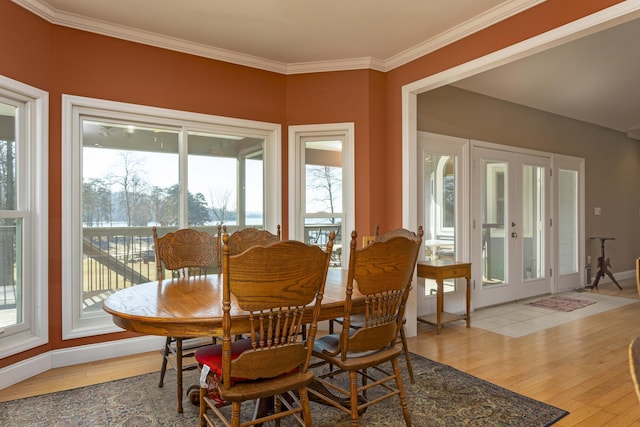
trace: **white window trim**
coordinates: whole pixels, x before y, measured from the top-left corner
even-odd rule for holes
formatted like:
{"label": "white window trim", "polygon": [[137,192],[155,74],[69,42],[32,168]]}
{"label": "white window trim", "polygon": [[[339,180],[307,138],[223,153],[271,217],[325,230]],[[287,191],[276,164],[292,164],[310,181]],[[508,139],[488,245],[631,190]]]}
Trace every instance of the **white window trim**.
{"label": "white window trim", "polygon": [[28,327],[25,331],[3,337],[0,332],[0,359],[48,343],[48,186],[48,143],[49,121],[48,114],[49,96],[47,92],[0,75],[0,87],[22,98],[27,105],[28,119],[24,130],[28,143],[25,151],[26,161],[22,154],[19,159],[23,170],[19,180],[27,183],[27,190],[20,190],[20,194],[28,193],[28,199],[20,203],[27,208],[24,222],[26,231],[23,246],[23,252],[30,255],[23,257],[23,286],[25,286],[25,299]]}
{"label": "white window trim", "polygon": [[[289,222],[290,226],[289,239],[304,239],[303,211],[305,202],[304,197],[304,189],[302,185],[303,166],[300,161],[302,148],[301,139],[306,136],[311,136],[324,133],[337,133],[344,134],[345,143],[342,148],[342,189],[344,222],[343,227],[344,232],[343,238],[343,247],[347,247],[351,232],[355,227],[355,125],[353,122],[338,123],[303,125],[297,125],[289,126],[288,134],[289,148],[288,158],[289,178],[288,188],[289,200]],[[342,267],[347,269],[346,255],[348,251],[342,250]]]}
{"label": "white window trim", "polygon": [[265,138],[264,172],[265,176],[265,228],[272,230],[280,224],[282,216],[281,179],[281,126],[278,124],[203,114],[69,95],[62,95],[62,102],[62,255],[62,314],[62,338],[66,340],[81,337],[117,332],[123,330],[112,323],[111,316],[106,313],[92,317],[81,317],[81,270],[82,248],[80,239],[82,234],[81,179],[82,172],[80,138],[80,115],[89,112],[93,114],[97,111],[108,117],[131,118],[135,116],[142,116],[149,120],[160,120],[166,123],[182,124],[187,123],[209,129],[216,126],[233,127],[241,130],[242,135]]}

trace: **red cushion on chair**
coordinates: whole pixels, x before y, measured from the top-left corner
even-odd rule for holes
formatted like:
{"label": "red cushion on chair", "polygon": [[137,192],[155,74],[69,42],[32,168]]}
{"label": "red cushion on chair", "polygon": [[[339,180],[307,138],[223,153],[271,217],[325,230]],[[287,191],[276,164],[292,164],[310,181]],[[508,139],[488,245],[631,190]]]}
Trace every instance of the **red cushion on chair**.
{"label": "red cushion on chair", "polygon": [[[194,356],[197,362],[201,366],[206,365],[210,368],[211,372],[220,376],[222,375],[222,344],[213,344],[201,348],[196,351]],[[232,355],[232,359],[236,359],[241,354],[245,351],[251,349],[252,344],[250,339],[241,339],[236,341],[232,342],[231,349]],[[241,379],[233,379],[237,381]]]}
{"label": "red cushion on chair", "polygon": [[[222,377],[222,344],[216,344],[199,348],[195,353],[194,356],[200,368],[206,365],[210,370],[207,375],[207,387],[210,398],[214,401],[216,406],[220,407],[226,404],[220,396],[218,389],[218,385]],[[243,339],[232,342],[232,359],[236,359],[243,352],[252,348],[251,339]],[[248,379],[232,377],[231,383],[246,381]]]}

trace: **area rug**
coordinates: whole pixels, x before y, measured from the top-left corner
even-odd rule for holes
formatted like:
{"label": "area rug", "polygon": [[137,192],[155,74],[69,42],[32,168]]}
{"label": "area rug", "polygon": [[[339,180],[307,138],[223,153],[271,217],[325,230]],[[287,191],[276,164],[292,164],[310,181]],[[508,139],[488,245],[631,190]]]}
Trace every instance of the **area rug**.
{"label": "area rug", "polygon": [[596,301],[559,296],[550,297],[527,303],[525,304],[532,306],[539,307],[562,312],[570,312],[596,303]]}
{"label": "area rug", "polygon": [[[0,403],[0,425],[6,427],[32,427],[120,426],[135,427],[168,426],[178,427],[199,425],[198,408],[185,399],[183,414],[177,414],[175,396],[175,376],[167,375],[164,388],[157,388],[158,374],[154,373],[40,396]],[[404,377],[413,425],[418,427],[437,426],[447,427],[464,426],[549,426],[568,414],[566,411],[512,392],[443,364],[412,354],[416,384],[412,384]],[[404,425],[398,399],[390,399],[367,409],[361,420],[361,426],[383,427]],[[335,409],[312,403],[313,426],[350,426],[349,416]],[[185,384],[196,383],[197,372],[185,372]],[[252,408],[248,404],[243,413],[251,414]]]}

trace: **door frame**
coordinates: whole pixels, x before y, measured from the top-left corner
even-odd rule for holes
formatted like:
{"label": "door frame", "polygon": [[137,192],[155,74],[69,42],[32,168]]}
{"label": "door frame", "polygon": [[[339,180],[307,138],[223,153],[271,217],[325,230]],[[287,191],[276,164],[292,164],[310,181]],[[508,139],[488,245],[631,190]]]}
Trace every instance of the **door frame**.
{"label": "door frame", "polygon": [[[418,117],[417,98],[419,94],[444,86],[490,69],[555,46],[566,41],[595,32],[606,26],[612,26],[640,16],[640,1],[635,0],[622,2],[547,32],[459,65],[406,84],[401,87],[402,177],[402,227],[415,230],[418,225],[417,204],[417,166],[416,162],[417,148]],[[406,312],[407,323],[406,328],[407,336],[416,336],[417,330],[415,288],[407,301]]]}

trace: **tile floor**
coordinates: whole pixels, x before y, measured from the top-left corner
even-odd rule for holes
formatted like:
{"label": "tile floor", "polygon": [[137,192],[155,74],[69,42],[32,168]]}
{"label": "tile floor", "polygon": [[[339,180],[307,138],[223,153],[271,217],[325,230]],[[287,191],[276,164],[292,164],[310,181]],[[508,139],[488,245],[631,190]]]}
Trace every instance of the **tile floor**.
{"label": "tile floor", "polygon": [[514,338],[520,337],[570,321],[580,319],[625,305],[637,302],[638,300],[598,294],[585,291],[572,291],[553,295],[588,300],[593,300],[597,303],[569,312],[560,312],[549,309],[525,305],[529,302],[549,297],[549,296],[540,296],[516,302],[478,309],[471,313],[471,326],[497,333]]}

